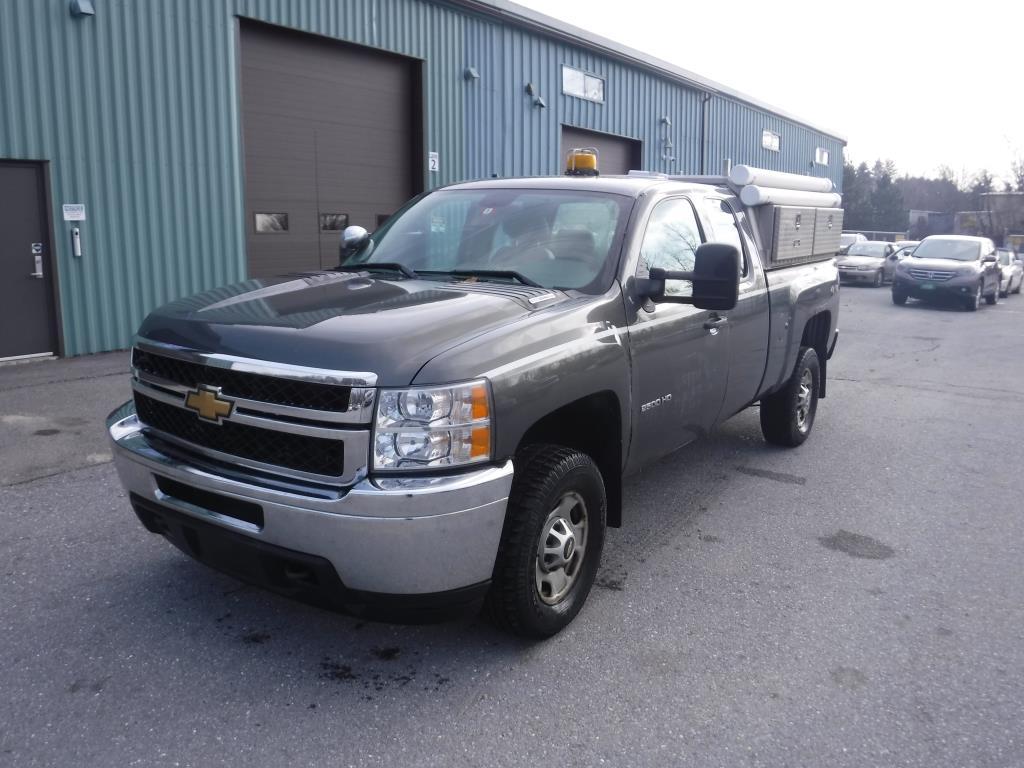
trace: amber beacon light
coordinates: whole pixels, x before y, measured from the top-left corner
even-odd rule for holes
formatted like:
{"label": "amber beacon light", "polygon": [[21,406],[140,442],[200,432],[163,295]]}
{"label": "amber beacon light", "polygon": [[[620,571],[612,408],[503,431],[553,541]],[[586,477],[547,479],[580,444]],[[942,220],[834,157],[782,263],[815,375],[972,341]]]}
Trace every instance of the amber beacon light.
{"label": "amber beacon light", "polygon": [[599,175],[598,164],[598,150],[592,146],[585,148],[575,148],[569,151],[566,160],[566,169],[565,174],[572,176],[595,176]]}

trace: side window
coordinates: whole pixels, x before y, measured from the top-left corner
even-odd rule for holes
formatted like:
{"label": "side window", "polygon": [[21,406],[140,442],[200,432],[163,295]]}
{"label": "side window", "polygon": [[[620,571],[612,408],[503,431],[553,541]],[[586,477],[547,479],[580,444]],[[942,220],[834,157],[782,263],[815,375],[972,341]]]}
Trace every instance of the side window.
{"label": "side window", "polygon": [[727,243],[736,247],[741,257],[741,277],[747,277],[749,270],[747,256],[743,246],[738,223],[732,210],[724,200],[714,199],[706,199],[705,204],[705,209],[712,228],[710,239],[715,242]]}
{"label": "side window", "polygon": [[[678,198],[663,201],[655,207],[648,222],[641,247],[638,274],[645,277],[651,268],[660,268],[673,271],[690,271],[694,268],[696,248],[703,242],[693,208],[689,200]],[[690,295],[692,288],[689,281],[666,281],[666,293],[680,295]]]}

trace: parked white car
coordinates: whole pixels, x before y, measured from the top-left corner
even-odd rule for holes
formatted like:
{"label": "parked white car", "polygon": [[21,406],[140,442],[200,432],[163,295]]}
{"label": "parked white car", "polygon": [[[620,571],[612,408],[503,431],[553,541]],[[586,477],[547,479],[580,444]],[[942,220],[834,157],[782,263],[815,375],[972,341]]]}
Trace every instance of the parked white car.
{"label": "parked white car", "polygon": [[996,250],[1001,274],[999,291],[1001,297],[1006,297],[1011,294],[1019,294],[1024,280],[1024,263],[1021,256],[1008,248],[1001,248]]}

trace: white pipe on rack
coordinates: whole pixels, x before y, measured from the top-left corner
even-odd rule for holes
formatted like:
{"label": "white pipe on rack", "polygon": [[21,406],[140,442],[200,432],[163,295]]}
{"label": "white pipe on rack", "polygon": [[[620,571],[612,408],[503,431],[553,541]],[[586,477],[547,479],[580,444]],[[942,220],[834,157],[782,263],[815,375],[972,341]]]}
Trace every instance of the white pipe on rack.
{"label": "white pipe on rack", "polygon": [[741,187],[751,185],[781,189],[795,190],[824,193],[834,192],[834,185],[830,179],[761,169],[745,165],[737,165],[732,168],[729,174],[730,181],[735,185]]}
{"label": "white pipe on rack", "polygon": [[832,192],[821,192],[786,189],[748,185],[742,188],[740,198],[745,206],[775,205],[826,208],[841,208],[841,194]]}

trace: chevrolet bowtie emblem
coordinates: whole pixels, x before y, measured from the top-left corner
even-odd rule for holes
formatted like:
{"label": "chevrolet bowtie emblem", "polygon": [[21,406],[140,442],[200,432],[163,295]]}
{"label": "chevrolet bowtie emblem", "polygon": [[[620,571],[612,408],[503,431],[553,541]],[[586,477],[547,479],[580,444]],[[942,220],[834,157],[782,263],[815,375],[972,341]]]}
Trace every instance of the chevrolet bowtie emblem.
{"label": "chevrolet bowtie emblem", "polygon": [[198,414],[201,419],[215,423],[220,424],[223,418],[230,417],[234,407],[234,401],[220,396],[220,388],[206,385],[198,385],[196,390],[188,392],[185,401],[185,406]]}

